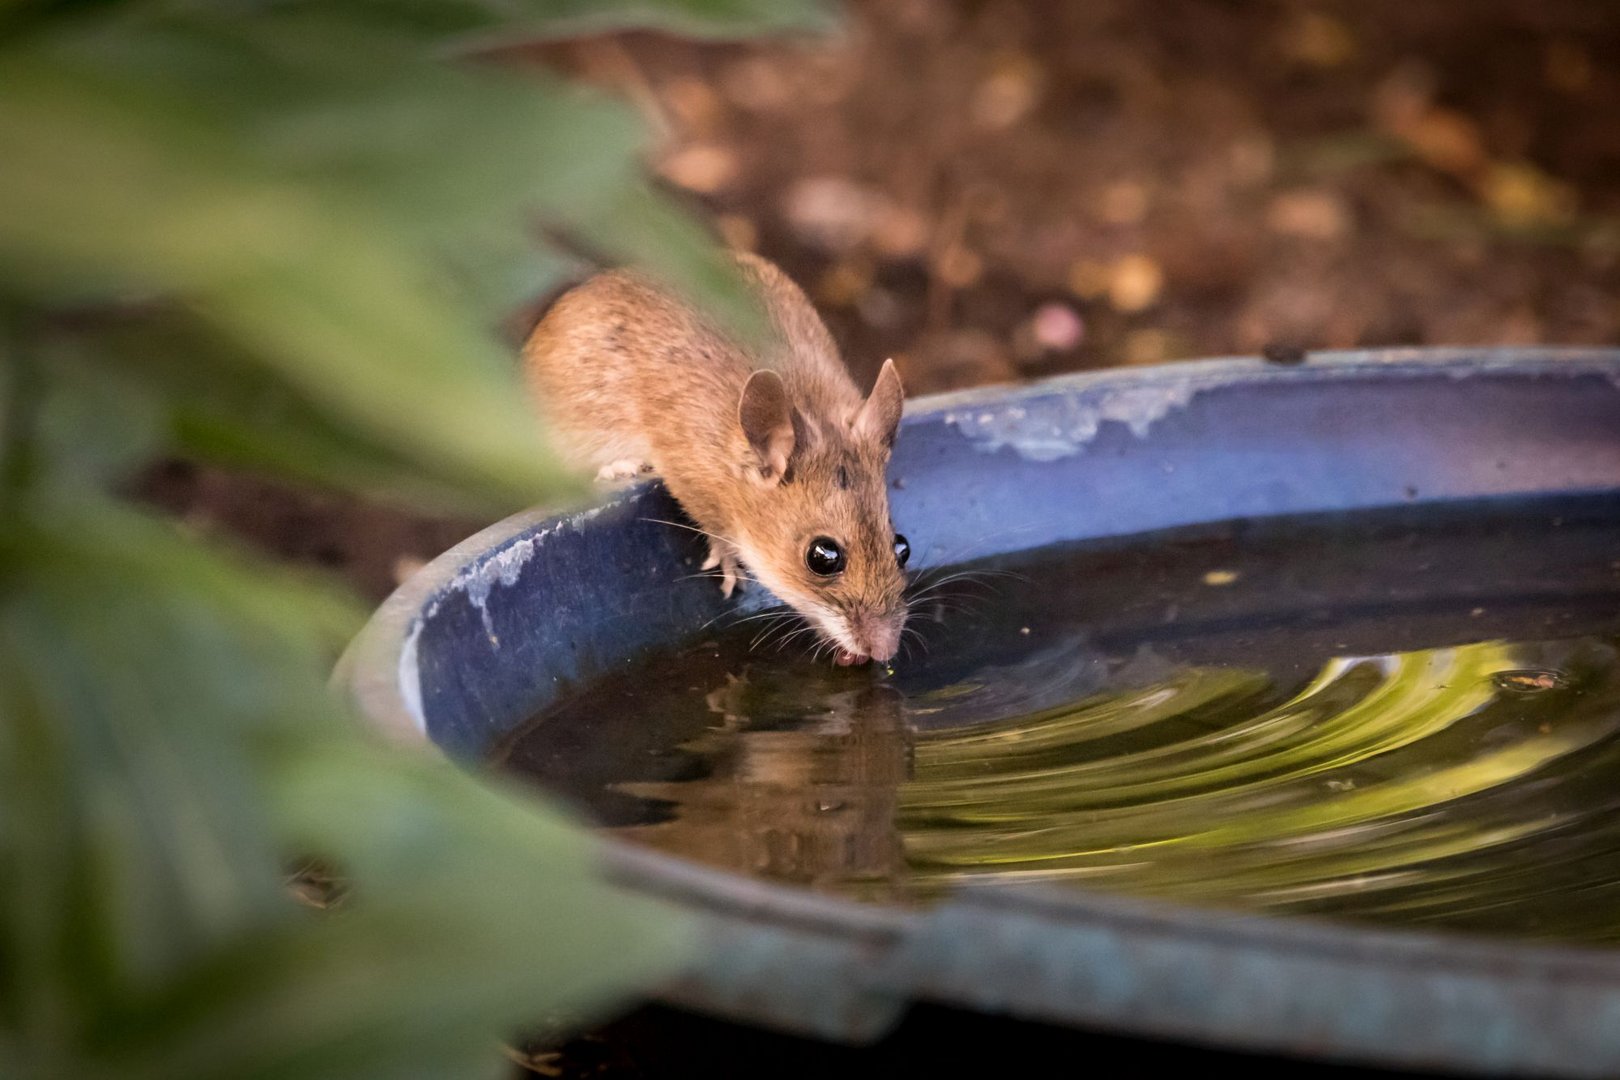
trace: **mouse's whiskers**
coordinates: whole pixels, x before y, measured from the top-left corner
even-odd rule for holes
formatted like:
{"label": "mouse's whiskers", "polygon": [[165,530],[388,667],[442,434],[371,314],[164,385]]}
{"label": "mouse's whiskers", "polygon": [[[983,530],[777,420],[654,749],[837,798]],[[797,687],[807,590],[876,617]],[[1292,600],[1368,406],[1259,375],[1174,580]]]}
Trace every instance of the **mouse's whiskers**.
{"label": "mouse's whiskers", "polygon": [[785,635],[776,642],[776,651],[781,651],[790,643],[805,635],[814,635],[816,629],[806,622]]}
{"label": "mouse's whiskers", "polygon": [[919,627],[908,624],[901,629],[900,644],[906,658],[910,658],[912,644],[920,646],[925,657],[931,654],[931,646]]}
{"label": "mouse's whiskers", "polygon": [[791,612],[773,612],[765,613],[771,616],[768,620],[764,620],[764,626],[755,636],[750,644],[750,651],[757,649],[774,634],[785,631],[795,623],[796,615]]}
{"label": "mouse's whiskers", "polygon": [[727,545],[734,549],[739,549],[739,544],[735,539],[703,529],[693,524],[657,518],[648,517],[638,519],[643,522],[670,526],[688,531]]}

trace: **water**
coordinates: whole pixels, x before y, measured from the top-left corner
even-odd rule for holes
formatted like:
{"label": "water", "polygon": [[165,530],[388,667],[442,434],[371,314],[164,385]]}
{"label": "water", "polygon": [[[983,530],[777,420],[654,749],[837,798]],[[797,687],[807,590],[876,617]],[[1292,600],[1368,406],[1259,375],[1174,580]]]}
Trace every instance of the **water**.
{"label": "water", "polygon": [[967,877],[1050,883],[1266,912],[1310,914],[1531,938],[1620,944],[1620,500],[1606,498],[1485,511],[1407,511],[1230,527],[1056,551],[987,566],[930,591],[913,618],[920,639],[891,672],[810,663],[796,647],[751,646],[763,622],[746,623],[586,688],[522,729],[498,755],[504,764],[576,799],[621,836],[716,866],[879,902],[924,904]]}

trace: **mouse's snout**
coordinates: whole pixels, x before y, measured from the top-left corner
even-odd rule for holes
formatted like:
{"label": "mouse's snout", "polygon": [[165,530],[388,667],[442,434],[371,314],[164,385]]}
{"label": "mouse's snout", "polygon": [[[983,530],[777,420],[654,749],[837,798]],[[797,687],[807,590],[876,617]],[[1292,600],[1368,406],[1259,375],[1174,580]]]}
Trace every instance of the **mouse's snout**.
{"label": "mouse's snout", "polygon": [[897,612],[870,612],[854,615],[849,620],[850,633],[861,653],[878,662],[884,662],[892,659],[898,649],[906,614],[903,609]]}

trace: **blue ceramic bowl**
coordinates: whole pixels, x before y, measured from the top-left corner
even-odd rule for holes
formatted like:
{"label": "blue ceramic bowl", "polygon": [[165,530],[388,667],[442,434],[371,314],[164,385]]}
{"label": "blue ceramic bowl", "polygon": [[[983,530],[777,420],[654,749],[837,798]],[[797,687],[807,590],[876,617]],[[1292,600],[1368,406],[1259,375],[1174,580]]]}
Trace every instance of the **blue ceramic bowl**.
{"label": "blue ceramic bowl", "polygon": [[[1308,920],[1229,915],[1063,889],[967,886],[928,910],[877,907],[718,872],[606,837],[604,872],[625,886],[681,906],[701,919],[710,945],[665,998],[724,1016],[854,1041],[887,1030],[910,1000],[922,999],[1057,1022],[1254,1049],[1456,1071],[1620,1075],[1620,953]],[[1020,387],[977,390],[911,402],[891,469],[893,516],[912,541],[916,566],[1228,520],[1419,505],[1595,495],[1620,499],[1620,351],[1471,349],[1321,353],[1294,367],[1237,359],[1083,374]],[[661,487],[645,484],[595,508],[561,516],[524,513],[493,526],[443,555],[389,598],[345,656],[339,678],[375,723],[472,762],[565,690],[608,674],[650,647],[686,639],[724,609],[712,580],[689,577],[700,553],[691,534],[653,521],[677,512]]]}

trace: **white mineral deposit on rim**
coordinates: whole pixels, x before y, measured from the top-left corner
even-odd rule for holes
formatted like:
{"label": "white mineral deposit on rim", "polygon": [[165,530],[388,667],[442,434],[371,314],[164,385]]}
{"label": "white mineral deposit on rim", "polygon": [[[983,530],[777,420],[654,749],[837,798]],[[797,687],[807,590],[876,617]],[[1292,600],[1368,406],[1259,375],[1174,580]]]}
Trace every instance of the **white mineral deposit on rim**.
{"label": "white mineral deposit on rim", "polygon": [[1172,412],[1185,407],[1202,388],[1192,380],[1175,379],[1163,383],[1077,393],[1005,408],[950,412],[944,417],[987,453],[1009,447],[1029,461],[1044,462],[1080,453],[1097,435],[1103,423],[1111,421],[1123,424],[1138,438],[1145,437],[1155,422]]}
{"label": "white mineral deposit on rim", "polygon": [[487,606],[488,599],[495,585],[510,587],[515,584],[523,569],[543,546],[547,538],[566,529],[578,530],[613,503],[581,511],[527,538],[510,543],[490,557],[466,569],[451,582],[450,589],[462,591],[473,606],[479,610],[485,630],[493,646],[498,648],[499,644]]}

